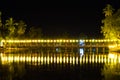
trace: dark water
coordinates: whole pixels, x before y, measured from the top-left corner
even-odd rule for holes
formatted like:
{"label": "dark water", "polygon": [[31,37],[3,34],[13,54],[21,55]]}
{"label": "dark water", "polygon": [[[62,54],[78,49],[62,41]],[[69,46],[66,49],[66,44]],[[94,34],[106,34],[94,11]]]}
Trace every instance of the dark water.
{"label": "dark water", "polygon": [[0,54],[0,80],[120,80],[120,56],[118,53],[100,54],[89,54],[79,55],[79,53],[47,53],[39,52],[39,50],[23,50],[19,51],[5,51]]}

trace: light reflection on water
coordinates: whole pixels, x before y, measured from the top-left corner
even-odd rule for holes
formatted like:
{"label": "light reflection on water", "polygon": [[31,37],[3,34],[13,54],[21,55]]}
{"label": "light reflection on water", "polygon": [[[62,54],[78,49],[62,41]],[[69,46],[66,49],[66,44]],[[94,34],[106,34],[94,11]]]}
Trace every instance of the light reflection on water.
{"label": "light reflection on water", "polygon": [[[58,64],[63,63],[67,64],[69,63],[74,65],[76,64],[91,63],[118,63],[116,62],[120,63],[120,55],[116,55],[115,57],[115,54],[87,54],[82,56],[78,55],[73,55],[69,53],[34,53],[30,54],[26,53],[27,54],[23,53],[11,54],[7,54],[1,53],[1,63],[4,64],[16,62],[26,62],[37,63],[41,62],[39,63],[45,64],[56,63]],[[76,52],[75,54],[77,54]]]}
{"label": "light reflection on water", "polygon": [[[7,80],[15,80],[19,78],[19,80],[24,80],[22,79],[29,80],[38,80],[36,78],[32,79],[29,75],[33,75],[32,73],[39,76],[39,80],[41,76],[42,78],[40,79],[44,80],[51,80],[49,79],[57,80],[47,75],[51,75],[54,77],[56,76],[61,77],[59,76],[64,77],[60,79],[63,80],[88,80],[86,79],[93,80],[114,80],[118,80],[120,75],[120,56],[118,53],[100,54],[86,54],[82,56],[81,56],[77,53],[51,53],[33,52],[27,53],[23,51],[22,52],[12,53],[2,53],[0,54],[1,66],[1,73],[3,72],[4,75],[0,76],[2,80],[4,79]],[[71,78],[71,75],[73,75],[74,79]],[[6,74],[4,70],[8,70]],[[38,75],[40,74],[44,75],[45,76]],[[61,75],[63,74],[67,76],[65,76]],[[59,75],[56,75],[54,74],[58,74]],[[55,71],[54,73],[52,72]],[[44,78],[47,77],[49,78]],[[27,79],[26,77],[27,75]],[[17,75],[14,75],[15,74]]]}

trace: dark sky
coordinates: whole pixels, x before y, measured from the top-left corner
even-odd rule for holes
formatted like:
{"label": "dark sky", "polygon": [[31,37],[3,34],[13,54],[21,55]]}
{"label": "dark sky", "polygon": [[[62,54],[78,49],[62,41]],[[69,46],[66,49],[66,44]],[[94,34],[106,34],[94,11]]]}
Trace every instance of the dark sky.
{"label": "dark sky", "polygon": [[83,33],[89,36],[95,37],[99,37],[101,35],[100,33],[101,19],[105,18],[104,17],[103,13],[102,15],[102,9],[107,5],[105,4],[110,4],[116,9],[120,8],[120,0],[78,0],[77,2],[73,1],[61,1],[55,0],[57,1],[50,1],[52,0],[42,2],[38,2],[39,0],[35,2],[35,0],[26,0],[22,1],[14,0],[2,1],[0,3],[0,9],[2,12],[2,19],[4,20],[10,18],[8,17],[12,17],[16,20],[21,20],[25,21],[28,26],[32,26],[41,27],[42,31],[45,35],[51,35],[49,36],[56,35],[54,36],[60,35],[66,32],[70,34],[72,36],[77,36]]}

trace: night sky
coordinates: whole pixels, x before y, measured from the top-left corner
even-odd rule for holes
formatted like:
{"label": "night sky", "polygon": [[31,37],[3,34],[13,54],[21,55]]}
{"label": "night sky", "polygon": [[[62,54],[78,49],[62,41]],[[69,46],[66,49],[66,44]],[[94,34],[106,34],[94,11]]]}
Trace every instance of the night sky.
{"label": "night sky", "polygon": [[32,26],[39,27],[41,28],[44,35],[53,36],[57,36],[62,34],[66,32],[71,36],[76,36],[78,37],[79,35],[84,33],[86,35],[90,37],[96,37],[98,38],[103,35],[101,34],[100,33],[101,20],[104,18],[104,14],[102,14],[102,9],[107,5],[105,4],[110,4],[116,9],[120,8],[120,0],[84,0],[80,0],[76,2],[70,1],[50,1],[34,2],[34,0],[31,1],[29,0],[20,1],[16,0],[1,1],[0,4],[0,9],[2,12],[2,17],[3,21],[9,18],[9,17],[13,17],[16,20],[22,20],[30,27]]}

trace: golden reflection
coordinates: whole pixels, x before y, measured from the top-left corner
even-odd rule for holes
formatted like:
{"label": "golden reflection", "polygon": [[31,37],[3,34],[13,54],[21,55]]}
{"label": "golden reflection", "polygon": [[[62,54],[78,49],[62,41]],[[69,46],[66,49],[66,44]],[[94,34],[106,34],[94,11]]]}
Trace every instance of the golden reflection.
{"label": "golden reflection", "polygon": [[92,63],[94,63],[94,55],[92,55]]}
{"label": "golden reflection", "polygon": [[49,60],[50,60],[48,55],[47,58],[47,64],[49,64]]}
{"label": "golden reflection", "polygon": [[34,62],[34,57],[32,57],[32,62]]}
{"label": "golden reflection", "polygon": [[43,61],[45,61],[42,63],[46,64],[46,56],[45,56]]}
{"label": "golden reflection", "polygon": [[87,57],[83,56],[83,57],[84,58],[80,57],[82,62],[85,63],[85,58]]}
{"label": "golden reflection", "polygon": [[102,58],[101,61],[103,64],[103,55],[100,57]]}
{"label": "golden reflection", "polygon": [[75,63],[75,57],[73,57],[73,66]]}
{"label": "golden reflection", "polygon": [[57,56],[57,63],[59,63],[60,57]]}
{"label": "golden reflection", "polygon": [[[88,63],[88,58],[86,58],[86,63]],[[87,57],[88,57],[88,56],[87,55]]]}
{"label": "golden reflection", "polygon": [[82,63],[82,57],[80,57],[79,61],[80,59],[80,63]]}
{"label": "golden reflection", "polygon": [[43,56],[41,56],[41,65],[43,62]]}
{"label": "golden reflection", "polygon": [[62,55],[60,58],[60,63],[62,63]]}
{"label": "golden reflection", "polygon": [[27,55],[26,60],[28,62],[29,62],[28,57]]}
{"label": "golden reflection", "polygon": [[118,61],[120,64],[120,54],[118,57]]}
{"label": "golden reflection", "polygon": [[72,57],[70,55],[70,62],[72,65]]}
{"label": "golden reflection", "polygon": [[21,55],[17,54],[19,55],[13,54],[14,55],[5,54],[1,53],[0,56],[0,57],[2,64],[4,64],[16,62],[27,62],[36,63],[40,63],[41,65],[44,64],[57,63],[57,64],[61,63],[65,63],[67,64],[69,63],[74,65],[77,64],[82,64],[87,63],[85,64],[90,63],[111,63],[113,64],[120,63],[120,55],[115,53],[111,53],[104,55],[106,54],[95,54],[97,55],[93,54],[89,55],[91,54],[86,55],[88,54],[81,56],[69,56],[71,57],[67,56],[57,55],[54,54],[54,56],[48,55],[44,56],[46,55],[43,56],[42,54],[41,56],[39,55],[30,54],[32,55],[25,54],[27,55],[23,54],[24,55],[19,54]]}
{"label": "golden reflection", "polygon": [[40,62],[40,57],[38,57],[38,62]]}
{"label": "golden reflection", "polygon": [[[109,61],[108,62],[110,63],[106,63],[102,69],[101,71],[101,75],[104,76],[104,80],[114,80],[112,79],[118,80],[119,77],[120,79],[119,75],[120,77],[120,71],[119,73],[120,67],[119,59],[120,57],[119,58],[120,55],[115,53],[114,54],[115,55],[117,55],[117,59],[115,59],[114,60],[113,53],[110,53],[110,55],[108,55],[108,59]],[[111,59],[111,54],[112,54],[112,58]]]}
{"label": "golden reflection", "polygon": [[55,55],[53,59],[54,63],[56,63],[56,57]]}
{"label": "golden reflection", "polygon": [[111,53],[109,53],[108,57],[111,59],[115,59],[116,57],[116,55]]}
{"label": "golden reflection", "polygon": [[106,56],[105,54],[103,62],[104,61],[106,64]]}
{"label": "golden reflection", "polygon": [[76,64],[78,64],[78,57],[76,57]]}

